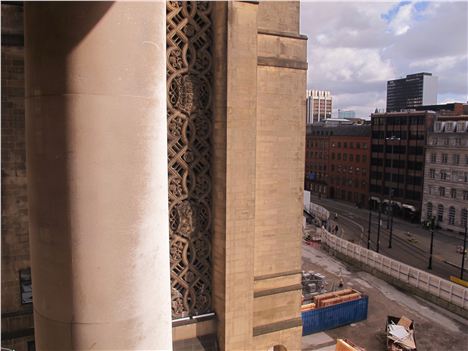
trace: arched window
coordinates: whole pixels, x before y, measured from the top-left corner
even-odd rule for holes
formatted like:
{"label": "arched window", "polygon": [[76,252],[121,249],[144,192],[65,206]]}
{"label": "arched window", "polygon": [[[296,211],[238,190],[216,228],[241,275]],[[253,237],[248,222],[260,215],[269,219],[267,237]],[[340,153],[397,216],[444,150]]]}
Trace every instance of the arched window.
{"label": "arched window", "polygon": [[454,225],[455,223],[455,209],[452,205],[449,209],[448,219],[448,223],[451,225]]}
{"label": "arched window", "polygon": [[427,205],[427,213],[426,217],[427,219],[431,219],[432,217],[433,206],[431,202],[428,202]]}
{"label": "arched window", "polygon": [[462,227],[463,227],[467,226],[468,216],[468,210],[465,208],[461,210],[461,223]]}
{"label": "arched window", "polygon": [[437,221],[439,222],[443,222],[444,208],[444,206],[440,204],[439,203],[437,210]]}
{"label": "arched window", "polygon": [[276,345],[271,347],[267,350],[270,351],[287,351],[287,348],[282,345]]}

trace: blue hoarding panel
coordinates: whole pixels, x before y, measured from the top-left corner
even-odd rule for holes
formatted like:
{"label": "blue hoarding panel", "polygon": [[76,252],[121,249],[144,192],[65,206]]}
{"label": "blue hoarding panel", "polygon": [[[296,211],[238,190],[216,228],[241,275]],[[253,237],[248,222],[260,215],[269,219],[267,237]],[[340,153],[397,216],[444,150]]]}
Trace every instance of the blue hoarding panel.
{"label": "blue hoarding panel", "polygon": [[302,316],[303,329],[302,336],[335,328],[352,323],[367,319],[368,307],[368,296],[364,296],[357,300],[350,301],[331,306],[316,309],[300,313]]}

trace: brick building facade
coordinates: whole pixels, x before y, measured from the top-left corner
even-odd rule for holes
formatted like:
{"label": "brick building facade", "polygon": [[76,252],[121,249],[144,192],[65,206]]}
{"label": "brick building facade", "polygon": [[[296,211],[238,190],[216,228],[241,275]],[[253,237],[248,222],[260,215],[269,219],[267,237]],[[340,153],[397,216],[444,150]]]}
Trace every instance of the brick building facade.
{"label": "brick building facade", "polygon": [[34,337],[31,292],[30,259],[29,250],[27,189],[25,135],[25,111],[23,21],[23,6],[19,3],[1,4],[2,65],[2,75],[1,79],[2,97],[1,115],[2,120],[1,137],[2,156],[1,165],[2,173],[1,190],[2,248],[1,253],[2,283],[2,346],[20,351],[32,350]]}
{"label": "brick building facade", "polygon": [[328,188],[327,181],[329,169],[329,144],[332,131],[321,126],[312,125],[308,125],[307,128],[306,142],[305,173],[305,189],[319,196],[327,196],[328,192]]}
{"label": "brick building facade", "polygon": [[370,154],[370,126],[365,125],[359,126],[355,125],[337,126],[330,127],[322,125],[307,126],[306,172],[305,177],[305,188],[317,195],[351,202],[360,206],[367,206],[369,187],[368,183]]}
{"label": "brick building facade", "polygon": [[328,197],[351,202],[361,207],[367,207],[369,194],[369,173],[370,151],[370,126],[344,126],[336,129],[331,136],[330,141],[330,165],[329,188]]}

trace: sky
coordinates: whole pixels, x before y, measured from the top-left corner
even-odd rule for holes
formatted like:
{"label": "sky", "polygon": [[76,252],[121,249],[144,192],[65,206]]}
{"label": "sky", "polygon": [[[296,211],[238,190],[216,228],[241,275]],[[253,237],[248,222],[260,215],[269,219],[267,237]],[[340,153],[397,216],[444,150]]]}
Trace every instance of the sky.
{"label": "sky", "polygon": [[356,116],[367,118],[376,108],[384,109],[386,105],[386,81],[405,77],[408,73],[429,72],[438,77],[438,103],[457,102],[468,102],[468,2],[414,2],[410,1],[398,2],[358,2],[307,1],[301,3],[301,34],[308,35],[308,89],[327,90],[332,92],[334,117],[338,109],[356,111]]}

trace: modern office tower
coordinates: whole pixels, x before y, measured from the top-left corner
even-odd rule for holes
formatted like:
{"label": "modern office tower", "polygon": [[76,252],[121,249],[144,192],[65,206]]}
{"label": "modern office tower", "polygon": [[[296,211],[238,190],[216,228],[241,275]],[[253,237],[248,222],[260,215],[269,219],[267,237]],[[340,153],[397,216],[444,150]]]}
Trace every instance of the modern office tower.
{"label": "modern office tower", "polygon": [[307,90],[306,95],[306,118],[307,124],[311,124],[322,121],[326,119],[331,118],[332,110],[332,96],[330,91],[311,90]]}
{"label": "modern office tower", "polygon": [[468,211],[468,114],[458,116],[437,116],[433,129],[428,134],[426,149],[426,159],[423,204],[421,221],[425,221],[435,217],[436,223],[442,228],[459,232],[463,232],[467,223]]}
{"label": "modern office tower", "polygon": [[377,209],[381,206],[383,210],[391,201],[394,205],[394,214],[412,220],[419,220],[422,199],[424,175],[424,150],[428,128],[432,126],[435,112],[425,111],[408,111],[404,112],[376,113],[371,115],[372,132],[370,178],[370,203],[372,208]]}
{"label": "modern office tower", "polygon": [[437,104],[437,86],[438,78],[429,73],[424,72],[415,74],[408,75],[404,78],[387,81],[387,101],[386,112],[396,112],[407,109],[412,109],[419,106]]}
{"label": "modern office tower", "polygon": [[338,110],[338,118],[355,118],[356,116],[356,115],[355,111],[349,110]]}

